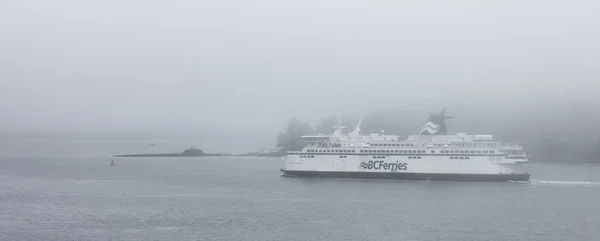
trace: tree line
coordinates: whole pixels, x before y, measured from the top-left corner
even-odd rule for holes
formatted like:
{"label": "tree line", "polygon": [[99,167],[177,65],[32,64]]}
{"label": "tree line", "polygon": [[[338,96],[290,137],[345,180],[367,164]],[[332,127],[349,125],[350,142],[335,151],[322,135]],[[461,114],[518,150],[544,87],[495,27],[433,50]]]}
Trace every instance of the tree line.
{"label": "tree line", "polygon": [[[540,112],[534,113],[508,114],[496,113],[496,116],[480,112],[469,115],[465,112],[456,120],[448,120],[449,134],[464,132],[468,134],[492,134],[497,141],[516,142],[524,146],[531,161],[554,161],[559,162],[576,161],[600,162],[600,129],[596,123],[600,123],[598,116],[567,115],[555,113],[545,114]],[[361,134],[385,132],[385,134],[399,135],[402,139],[412,134],[417,134],[427,117],[429,113],[373,111],[364,117],[361,127]],[[338,121],[337,117],[331,116],[322,119],[317,125],[312,126],[308,123],[297,118],[292,118],[288,123],[287,128],[277,136],[277,148],[282,156],[288,151],[299,151],[305,146],[300,136],[312,134],[331,134]],[[358,116],[347,115],[342,117],[342,126],[345,126],[344,132],[352,131],[358,120]]]}

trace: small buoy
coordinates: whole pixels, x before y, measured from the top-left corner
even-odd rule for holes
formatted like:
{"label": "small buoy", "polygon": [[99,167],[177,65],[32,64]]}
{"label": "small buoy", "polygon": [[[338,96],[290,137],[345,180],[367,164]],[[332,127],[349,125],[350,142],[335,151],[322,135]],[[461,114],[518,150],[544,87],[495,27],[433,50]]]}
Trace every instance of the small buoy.
{"label": "small buoy", "polygon": [[114,166],[115,165],[114,160],[111,160],[110,166]]}

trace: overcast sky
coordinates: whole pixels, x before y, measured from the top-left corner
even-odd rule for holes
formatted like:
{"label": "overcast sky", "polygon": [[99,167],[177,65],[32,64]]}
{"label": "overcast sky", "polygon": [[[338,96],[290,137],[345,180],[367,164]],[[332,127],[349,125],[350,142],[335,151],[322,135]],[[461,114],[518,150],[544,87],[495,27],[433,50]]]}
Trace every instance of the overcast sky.
{"label": "overcast sky", "polygon": [[296,116],[313,122],[326,115],[344,112],[358,113],[373,109],[434,108],[465,106],[492,108],[505,107],[532,108],[537,105],[560,103],[567,107],[600,102],[600,1],[522,1],[403,1],[381,0],[313,0],[295,1],[273,0],[223,0],[213,1],[191,0],[154,1],[146,0],[1,0],[0,8],[0,129],[111,130],[191,129],[244,130],[275,132],[283,128],[290,117]]}

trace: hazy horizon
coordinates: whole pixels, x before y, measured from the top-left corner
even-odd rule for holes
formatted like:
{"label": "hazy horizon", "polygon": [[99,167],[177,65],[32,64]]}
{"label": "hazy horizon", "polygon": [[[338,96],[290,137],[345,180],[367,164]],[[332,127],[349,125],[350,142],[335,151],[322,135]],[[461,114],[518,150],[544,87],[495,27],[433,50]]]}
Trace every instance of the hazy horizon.
{"label": "hazy horizon", "polygon": [[447,106],[450,113],[456,110],[481,111],[509,110],[534,112],[545,108],[578,109],[595,112],[594,103],[599,103],[600,26],[600,1],[451,2],[319,1],[285,2],[271,0],[255,1],[183,1],[155,2],[134,0],[118,1],[24,1],[8,0],[0,4],[0,111],[0,131],[67,132],[193,132],[238,133],[275,135],[284,128],[290,118],[295,117],[314,123],[325,117],[342,113],[359,114],[376,110],[420,110],[426,114]]}

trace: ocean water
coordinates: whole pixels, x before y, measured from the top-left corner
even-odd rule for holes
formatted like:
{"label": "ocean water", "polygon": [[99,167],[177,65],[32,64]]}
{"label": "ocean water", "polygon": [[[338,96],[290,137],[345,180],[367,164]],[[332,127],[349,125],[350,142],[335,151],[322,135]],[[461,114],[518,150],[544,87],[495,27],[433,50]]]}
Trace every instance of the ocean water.
{"label": "ocean water", "polygon": [[[533,163],[527,165],[533,180],[529,183],[468,183],[322,179],[281,177],[278,171],[282,163],[278,158],[236,157],[184,158],[110,158],[115,154],[150,151],[180,151],[176,143],[149,147],[146,141],[1,141],[0,146],[0,241],[29,240],[283,240],[450,240],[458,241],[478,240],[557,240],[600,240],[600,164],[555,164]],[[108,165],[111,159],[115,160],[116,166]]]}

